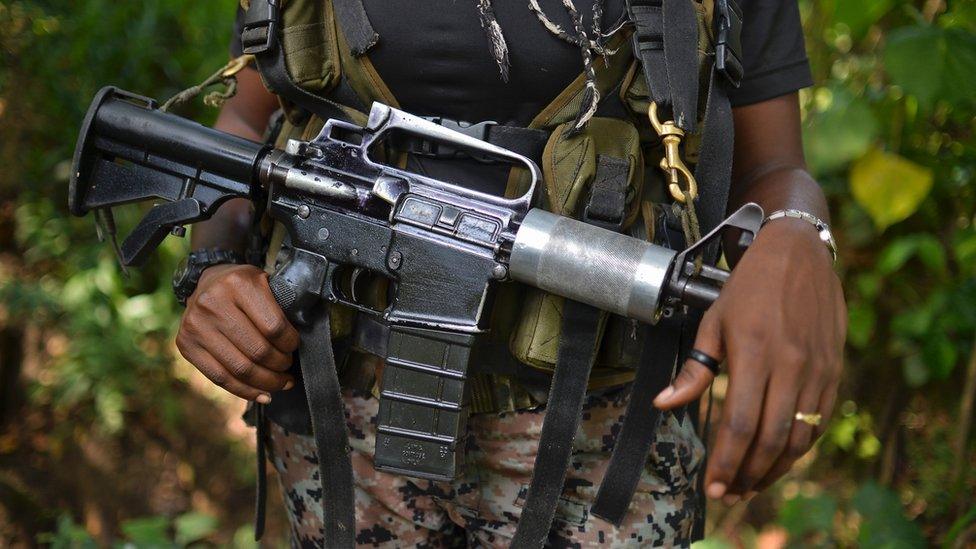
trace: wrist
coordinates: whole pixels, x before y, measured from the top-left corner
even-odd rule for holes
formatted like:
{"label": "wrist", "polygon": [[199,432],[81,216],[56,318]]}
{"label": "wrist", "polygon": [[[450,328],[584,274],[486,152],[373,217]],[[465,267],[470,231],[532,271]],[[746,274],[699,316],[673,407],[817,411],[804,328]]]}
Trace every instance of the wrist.
{"label": "wrist", "polygon": [[211,280],[212,279],[227,271],[242,267],[242,265],[234,264],[219,264],[206,267],[201,271],[197,287],[208,285]]}
{"label": "wrist", "polygon": [[760,233],[778,240],[793,248],[798,248],[811,257],[823,257],[832,267],[835,259],[830,247],[822,240],[820,232],[816,226],[803,220],[789,217],[776,218],[765,222]]}
{"label": "wrist", "polygon": [[181,263],[174,274],[172,286],[174,293],[181,304],[185,305],[190,296],[194,293],[200,282],[206,280],[205,276],[209,270],[211,275],[216,275],[220,271],[212,271],[216,267],[223,267],[227,268],[237,266],[244,262],[238,253],[214,248],[194,251]]}
{"label": "wrist", "polygon": [[806,211],[795,209],[782,209],[769,214],[763,222],[763,226],[773,221],[790,219],[800,222],[815,230],[819,241],[828,251],[831,257],[831,264],[836,263],[837,257],[837,248],[832,233],[828,224],[818,217]]}

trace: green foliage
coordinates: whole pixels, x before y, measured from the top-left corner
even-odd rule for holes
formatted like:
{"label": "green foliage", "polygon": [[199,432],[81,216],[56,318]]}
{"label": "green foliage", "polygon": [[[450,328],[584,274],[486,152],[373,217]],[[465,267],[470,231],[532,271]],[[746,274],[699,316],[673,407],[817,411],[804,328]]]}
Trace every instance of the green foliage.
{"label": "green foliage", "polygon": [[807,3],[808,43],[819,85],[806,95],[805,142],[809,163],[828,190],[835,214],[835,226],[842,239],[842,259],[850,307],[849,340],[854,349],[852,362],[870,370],[900,363],[904,383],[911,388],[950,378],[961,360],[969,354],[976,329],[972,291],[976,238],[972,237],[976,199],[976,146],[972,138],[973,125],[972,108],[976,99],[976,35],[973,31],[973,11],[963,3],[952,3],[948,13],[921,12],[915,3],[903,1],[838,0]]}
{"label": "green foliage", "polygon": [[810,545],[825,546],[831,541],[834,522],[837,511],[837,502],[835,498],[825,494],[812,497],[799,496],[785,502],[780,511],[779,522],[786,530],[790,538],[794,543],[798,543],[802,540]]}
{"label": "green foliage", "polygon": [[[0,174],[0,196],[16,196],[14,252],[22,258],[22,277],[6,277],[0,270],[0,298],[11,316],[40,322],[61,345],[56,345],[47,375],[30,391],[35,400],[95,421],[96,426],[113,433],[123,428],[126,414],[135,405],[159,411],[172,424],[178,411],[168,387],[172,357],[169,348],[180,313],[169,291],[169,277],[186,244],[170,239],[147,267],[123,277],[107,245],[97,241],[90,219],[74,219],[66,211],[66,180],[78,126],[95,91],[108,83],[162,99],[200,80],[225,62],[235,2],[155,1],[124,3],[97,0],[83,3],[44,2],[0,2],[0,21],[7,24],[3,42],[4,68],[0,70],[4,123],[0,133],[0,157],[16,156],[21,160]],[[120,224],[123,228],[136,222],[137,206],[121,212]],[[214,115],[197,105],[189,115],[205,119]]]}
{"label": "green foliage", "polygon": [[895,549],[907,549],[925,547],[925,541],[919,526],[905,518],[901,502],[896,494],[872,482],[868,482],[857,491],[852,500],[853,508],[861,515],[862,521],[859,531],[858,542],[863,547],[871,547]]}
{"label": "green foliage", "polygon": [[[955,452],[949,445],[964,375],[962,366],[971,356],[976,336],[976,60],[976,2],[956,1],[940,12],[940,3],[920,0],[800,0],[817,86],[803,94],[805,149],[809,165],[828,194],[841,247],[840,271],[850,301],[848,362],[841,400],[809,478],[829,488],[790,498],[778,505],[778,522],[790,535],[791,544],[916,547],[928,542],[963,543],[976,515],[945,492]],[[66,211],[66,185],[77,128],[93,94],[106,83],[161,99],[203,79],[225,61],[234,1],[148,0],[141,2],[0,1],[0,204],[0,307],[4,321],[42,329],[45,362],[27,391],[33,406],[73,420],[51,437],[66,436],[77,424],[120,436],[138,413],[161,417],[168,428],[178,424],[170,345],[180,312],[170,295],[169,276],[186,243],[170,237],[146,268],[122,277],[108,246],[96,240],[90,221],[72,218]],[[177,517],[138,519],[124,523],[120,544],[180,546],[210,537],[216,525],[211,517],[191,513]],[[90,547],[96,542],[66,515],[39,541],[54,547]],[[215,113],[195,103],[184,113],[204,123]],[[248,526],[233,534],[234,547],[252,547]],[[122,232],[138,218],[137,207],[119,212]],[[971,494],[976,478],[965,469],[958,492]],[[892,490],[859,480],[883,472]],[[913,508],[925,530],[905,518],[905,505]],[[926,427],[907,432],[908,416]],[[712,538],[699,547],[732,546]]]}
{"label": "green foliage", "polygon": [[848,504],[842,506],[836,497],[826,492],[811,496],[799,495],[785,501],[780,509],[778,522],[787,532],[790,547],[835,547],[843,543],[851,534],[845,531],[849,524],[856,523],[854,537],[858,546],[867,548],[910,549],[925,547],[926,543],[919,526],[905,517],[901,502],[896,493],[873,482],[869,481],[859,488]]}
{"label": "green foliage", "polygon": [[98,547],[93,539],[84,528],[76,524],[69,515],[65,514],[59,517],[57,523],[57,530],[53,532],[40,534],[37,541],[48,546],[52,549],[94,549]]}
{"label": "green foliage", "polygon": [[[134,547],[141,549],[172,549],[188,547],[198,542],[204,541],[217,531],[217,522],[215,518],[206,514],[191,512],[170,519],[164,516],[151,516],[124,521],[121,526],[122,540],[113,542],[111,546],[119,549]],[[37,541],[55,549],[93,549],[98,546],[84,528],[76,524],[69,515],[63,515],[58,519],[56,531],[39,535]],[[229,546],[242,549],[254,547],[253,532],[244,527]],[[251,535],[250,540],[246,539],[245,535]]]}
{"label": "green foliage", "polygon": [[970,31],[960,28],[942,28],[932,25],[918,25],[899,28],[888,35],[884,56],[886,70],[893,83],[916,97],[923,106],[932,107],[939,99],[960,107],[971,106],[976,98],[976,81],[972,78],[976,70],[976,37]]}

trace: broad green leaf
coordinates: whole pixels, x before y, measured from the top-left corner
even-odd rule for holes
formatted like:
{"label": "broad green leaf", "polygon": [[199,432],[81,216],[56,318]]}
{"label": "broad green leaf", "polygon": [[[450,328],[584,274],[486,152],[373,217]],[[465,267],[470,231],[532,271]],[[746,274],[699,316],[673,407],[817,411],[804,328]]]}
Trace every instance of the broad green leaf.
{"label": "broad green leaf", "polygon": [[925,335],[929,330],[933,323],[933,316],[931,308],[921,307],[918,307],[899,312],[891,321],[890,326],[893,333],[899,336],[910,338],[919,338]]}
{"label": "broad green leaf", "polygon": [[868,212],[879,231],[912,215],[931,190],[934,179],[933,171],[897,155],[874,148],[856,162],[852,168],[850,175],[850,184],[852,193],[858,204]]}
{"label": "broad green leaf", "polygon": [[170,520],[163,516],[148,517],[135,519],[126,521],[121,524],[121,530],[127,539],[139,547],[148,547],[155,548],[174,547],[169,535]]}
{"label": "broad green leaf", "polygon": [[932,272],[938,274],[945,274],[947,267],[946,253],[942,244],[934,235],[926,233],[918,233],[897,238],[886,247],[879,257],[876,267],[878,272],[885,275],[893,273],[899,270],[913,257],[918,257],[921,261]]}
{"label": "broad green leaf", "polygon": [[65,513],[59,516],[57,523],[57,530],[54,532],[48,532],[42,533],[37,536],[37,541],[53,549],[94,549],[98,546],[85,528],[75,523],[71,516]]}
{"label": "broad green leaf", "polygon": [[944,97],[949,103],[959,107],[972,106],[976,100],[976,33],[960,28],[951,28],[944,31],[944,36],[946,56],[944,67],[943,86],[942,92]]}
{"label": "broad green leaf", "polygon": [[867,482],[855,495],[852,502],[854,507],[863,518],[858,537],[858,541],[861,547],[881,547],[893,549],[910,549],[926,547],[920,527],[906,518],[900,501],[896,493],[873,482]]}
{"label": "broad green leaf", "polygon": [[912,256],[916,249],[916,240],[909,237],[902,237],[894,240],[882,251],[877,261],[875,266],[878,272],[886,275],[898,271]]}
{"label": "broad green leaf", "polygon": [[255,533],[253,525],[243,525],[235,531],[230,547],[233,549],[259,549],[260,545],[255,541],[254,536]]}
{"label": "broad green leaf", "polygon": [[181,515],[174,520],[176,543],[183,545],[206,538],[216,532],[218,527],[217,518],[201,513],[192,512]]}
{"label": "broad green leaf", "polygon": [[825,533],[829,536],[832,532],[834,519],[837,509],[837,502],[832,496],[824,494],[813,497],[799,496],[785,502],[779,514],[779,522],[788,532],[792,540],[797,540],[814,533]]}
{"label": "broad green leaf", "polygon": [[813,173],[820,175],[839,170],[852,161],[860,157],[871,147],[878,135],[879,125],[868,103],[862,98],[854,96],[842,88],[823,90],[829,99],[828,105],[824,111],[811,114],[804,129],[804,146],[806,158]]}
{"label": "broad green leaf", "polygon": [[973,104],[976,93],[976,81],[973,77],[976,72],[976,33],[961,27],[942,28],[935,26],[909,26],[888,33],[884,56],[885,68],[892,82],[916,97],[925,106],[931,106],[938,100],[945,100],[956,107]]}
{"label": "broad green leaf", "polygon": [[894,0],[836,0],[834,17],[835,22],[846,25],[855,39],[862,37],[869,27],[890,10],[894,4]]}
{"label": "broad green leaf", "polygon": [[948,3],[948,11],[939,18],[939,24],[946,28],[961,28],[976,32],[976,2],[958,1]]}
{"label": "broad green leaf", "polygon": [[828,434],[829,439],[838,447],[845,451],[851,449],[855,441],[859,425],[858,416],[851,416],[843,417],[831,422]]}
{"label": "broad green leaf", "polygon": [[866,433],[860,440],[858,444],[857,453],[858,457],[862,459],[871,459],[875,457],[879,454],[881,447],[881,442],[873,433]]}
{"label": "broad green leaf", "polygon": [[958,263],[969,270],[976,269],[976,229],[970,228],[966,230],[958,231],[953,240],[953,252]]}
{"label": "broad green leaf", "polygon": [[923,105],[932,105],[945,85],[943,80],[945,71],[946,47],[942,29],[932,26],[909,26],[888,33],[884,56],[885,68],[893,83],[918,98]]}
{"label": "broad green leaf", "polygon": [[881,289],[881,277],[876,272],[869,272],[858,275],[855,281],[855,285],[862,298],[865,300],[870,301],[874,300],[878,295]]}

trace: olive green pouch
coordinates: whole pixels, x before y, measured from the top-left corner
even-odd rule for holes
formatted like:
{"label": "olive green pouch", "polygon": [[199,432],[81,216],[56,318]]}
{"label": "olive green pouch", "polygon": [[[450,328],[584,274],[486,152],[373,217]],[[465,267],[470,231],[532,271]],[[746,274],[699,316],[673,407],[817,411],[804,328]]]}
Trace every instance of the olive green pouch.
{"label": "olive green pouch", "polygon": [[[640,213],[639,200],[643,178],[643,160],[637,128],[628,121],[611,118],[594,117],[581,132],[568,137],[566,131],[571,123],[562,124],[554,130],[543,152],[542,167],[547,207],[552,212],[569,217],[579,218],[590,197],[590,191],[601,156],[626,161],[629,166],[627,177],[627,196],[624,227],[628,227]],[[527,289],[518,319],[510,340],[510,350],[519,361],[541,370],[552,371],[556,362],[560,336],[563,298],[535,289]],[[629,333],[630,321],[604,314],[601,319],[600,333],[617,333],[611,340],[620,340],[619,334]],[[621,367],[621,353],[608,349],[601,349],[600,362],[607,366]]]}

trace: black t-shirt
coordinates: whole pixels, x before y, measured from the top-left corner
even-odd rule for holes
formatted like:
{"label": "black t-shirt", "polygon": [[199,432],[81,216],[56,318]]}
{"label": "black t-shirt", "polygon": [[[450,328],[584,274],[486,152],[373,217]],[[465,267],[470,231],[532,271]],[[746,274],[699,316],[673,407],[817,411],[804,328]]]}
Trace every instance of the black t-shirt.
{"label": "black t-shirt", "polygon": [[[431,0],[418,4],[409,0],[362,0],[368,16],[380,39],[367,55],[404,110],[420,115],[443,116],[471,122],[490,120],[517,125],[525,125],[582,72],[580,49],[550,34],[530,10],[526,1],[493,2],[495,14],[509,47],[510,71],[508,83],[501,79],[473,1]],[[745,74],[741,87],[729,93],[734,106],[751,104],[798,90],[812,84],[796,0],[739,0],[744,16],[742,39]],[[561,0],[540,0],[540,5],[549,18],[566,30],[574,28]],[[622,17],[624,0],[606,0],[601,28],[609,30]],[[579,0],[575,1],[588,29],[592,28],[592,7]],[[239,32],[235,32],[232,53],[240,54]]]}

